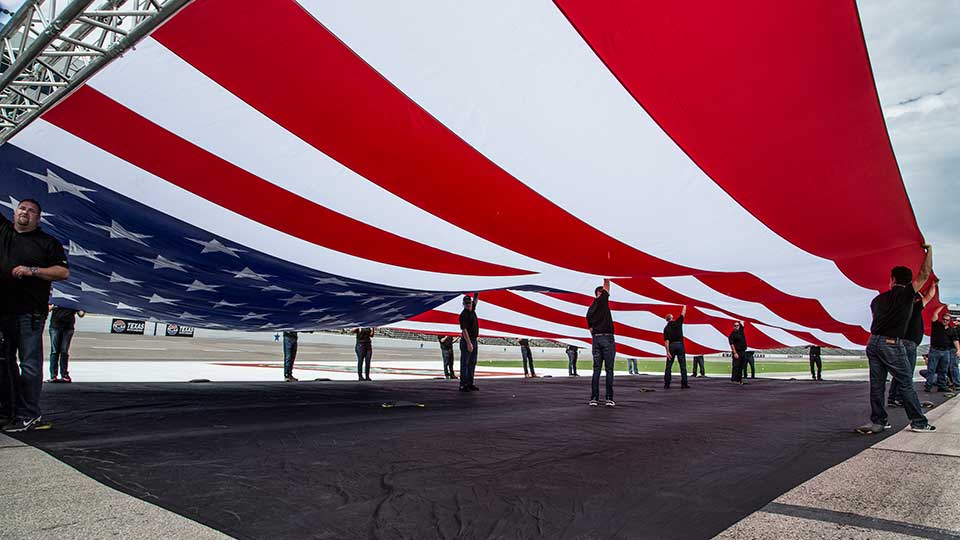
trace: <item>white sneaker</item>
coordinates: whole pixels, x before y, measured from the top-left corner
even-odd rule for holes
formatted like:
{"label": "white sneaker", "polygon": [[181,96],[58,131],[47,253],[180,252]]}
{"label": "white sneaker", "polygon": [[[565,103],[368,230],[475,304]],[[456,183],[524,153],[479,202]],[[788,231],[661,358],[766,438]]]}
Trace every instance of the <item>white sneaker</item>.
{"label": "white sneaker", "polygon": [[605,406],[608,407],[615,407],[615,405],[616,405],[614,401],[610,399],[607,399],[605,402]]}
{"label": "white sneaker", "polygon": [[593,407],[597,407],[599,404],[598,400],[594,399],[591,399],[589,402],[589,406]]}

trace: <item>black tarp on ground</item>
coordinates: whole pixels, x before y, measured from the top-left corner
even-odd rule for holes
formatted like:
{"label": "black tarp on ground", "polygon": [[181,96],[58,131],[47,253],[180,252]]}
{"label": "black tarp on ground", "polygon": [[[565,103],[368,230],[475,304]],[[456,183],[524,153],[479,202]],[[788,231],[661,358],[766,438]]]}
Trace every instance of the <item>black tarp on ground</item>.
{"label": "black tarp on ground", "polygon": [[[741,388],[718,378],[692,380],[692,390],[661,389],[655,377],[617,378],[617,408],[588,408],[589,377],[524,380],[482,380],[480,393],[458,394],[455,381],[344,383],[155,383],[47,385],[44,394],[45,416],[54,422],[53,430],[27,433],[20,437],[103,483],[243,539],[365,538],[426,540],[435,538],[664,539],[709,538],[803,481],[877,442],[880,436],[860,436],[850,430],[868,419],[867,383],[762,380]],[[892,409],[890,418],[898,429],[907,423],[902,409]],[[419,402],[426,407],[404,406],[382,408],[389,401]]]}

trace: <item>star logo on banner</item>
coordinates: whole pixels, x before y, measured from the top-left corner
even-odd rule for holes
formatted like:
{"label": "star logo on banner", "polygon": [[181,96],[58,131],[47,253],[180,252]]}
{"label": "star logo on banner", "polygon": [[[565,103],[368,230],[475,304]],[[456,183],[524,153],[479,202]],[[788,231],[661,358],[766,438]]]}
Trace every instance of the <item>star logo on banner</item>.
{"label": "star logo on banner", "polygon": [[[0,206],[8,207],[12,212],[19,206],[20,200],[16,199],[12,196],[8,196],[10,202],[8,203],[0,202]],[[50,213],[44,211],[40,221],[45,224],[49,225],[51,223],[45,218],[50,217],[55,217],[55,214]]]}
{"label": "star logo on banner", "polygon": [[126,229],[120,224],[113,219],[110,226],[94,224],[88,222],[89,225],[98,229],[108,232],[110,239],[126,239],[145,246],[149,246],[141,239],[146,238],[151,238],[150,235],[136,233]]}
{"label": "star logo on banner", "polygon": [[227,247],[215,238],[208,241],[190,238],[185,238],[188,240],[204,247],[201,252],[203,254],[216,252],[225,253],[234,257],[239,258],[238,252],[246,252],[247,250],[236,248]]}
{"label": "star logo on banner", "polygon": [[276,277],[272,275],[268,274],[262,274],[255,272],[248,267],[244,267],[242,271],[223,270],[226,272],[234,275],[235,278],[240,279],[251,279],[259,281],[267,281],[267,278]]}
{"label": "star logo on banner", "polygon": [[185,311],[178,315],[177,318],[179,320],[201,320],[207,317],[203,316],[197,315]]}
{"label": "star logo on banner", "polygon": [[191,283],[176,283],[179,285],[186,287],[186,292],[190,292],[198,290],[203,291],[211,292],[215,292],[217,288],[221,287],[221,285],[212,285],[206,284],[198,280],[195,280]]}
{"label": "star logo on banner", "polygon": [[346,286],[349,284],[342,280],[335,278],[328,277],[326,278],[320,278],[315,281],[314,285],[329,285]]}
{"label": "star logo on banner", "polygon": [[284,301],[284,307],[297,303],[308,302],[317,295],[306,296],[302,296],[299,294],[295,294],[289,298],[281,298],[280,300]]}
{"label": "star logo on banner", "polygon": [[312,314],[321,313],[328,311],[329,311],[329,308],[310,308],[300,312],[300,316],[304,316]]}
{"label": "star logo on banner", "polygon": [[353,297],[359,297],[364,296],[363,294],[348,290],[347,291],[343,291],[332,293],[336,296]]}
{"label": "star logo on banner", "polygon": [[96,190],[84,187],[68,182],[60,177],[51,170],[47,169],[46,175],[32,172],[22,169],[17,169],[20,171],[47,184],[49,194],[60,193],[67,193],[78,197],[92,203],[93,201],[83,193],[85,192],[95,192]]}
{"label": "star logo on banner", "polygon": [[124,310],[138,312],[136,313],[142,312],[142,309],[138,307],[128,305],[121,302],[112,303],[114,302],[103,301],[106,303],[114,307],[119,310]]}
{"label": "star logo on banner", "polygon": [[59,298],[63,298],[72,301],[76,301],[77,299],[76,295],[71,295],[63,292],[55,288],[51,288],[51,297],[54,299]]}
{"label": "star logo on banner", "polygon": [[78,257],[86,257],[101,262],[105,262],[97,256],[104,253],[102,252],[87,250],[72,240],[69,241],[68,255]]}
{"label": "star logo on banner", "polygon": [[142,281],[129,278],[127,278],[115,272],[111,272],[108,280],[112,283],[123,283],[128,284],[139,287]]}
{"label": "star logo on banner", "polygon": [[99,294],[104,295],[108,295],[106,289],[101,289],[97,288],[85,283],[85,282],[81,281],[79,285],[81,292]]}
{"label": "star logo on banner", "polygon": [[263,319],[268,315],[264,313],[260,314],[252,312],[249,312],[241,317],[241,321],[254,320],[258,320]]}
{"label": "star logo on banner", "polygon": [[158,303],[170,305],[174,305],[180,300],[165,298],[155,293],[151,296],[139,296],[142,298],[147,299],[150,304]]}
{"label": "star logo on banner", "polygon": [[290,290],[285,288],[274,285],[259,287],[261,291],[268,292],[290,292]]}
{"label": "star logo on banner", "polygon": [[229,308],[237,307],[245,305],[245,303],[232,303],[225,300],[221,300],[217,302],[211,306],[215,309],[222,307],[231,307]]}
{"label": "star logo on banner", "polygon": [[188,272],[184,268],[187,264],[178,263],[166,258],[161,255],[157,255],[157,257],[153,259],[146,257],[138,256],[139,259],[152,263],[154,270],[161,269],[170,269],[182,272]]}

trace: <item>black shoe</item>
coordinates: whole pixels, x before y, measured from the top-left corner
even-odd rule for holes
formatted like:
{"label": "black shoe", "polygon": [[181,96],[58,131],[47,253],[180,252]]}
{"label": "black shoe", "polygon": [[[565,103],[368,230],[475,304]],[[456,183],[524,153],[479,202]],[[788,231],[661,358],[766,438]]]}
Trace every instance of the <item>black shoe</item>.
{"label": "black shoe", "polygon": [[681,385],[681,389],[688,389],[691,387],[688,385]]}
{"label": "black shoe", "polygon": [[475,385],[469,385],[468,388],[471,391],[479,391],[479,388]]}
{"label": "black shoe", "polygon": [[372,379],[368,376],[366,376],[365,380],[368,381],[372,381]]}
{"label": "black shoe", "polygon": [[903,407],[903,403],[901,401],[897,400],[892,400],[894,401],[888,401],[887,403],[887,407]]}
{"label": "black shoe", "polygon": [[665,384],[663,388],[665,389],[669,389],[670,387],[670,385],[669,384]]}
{"label": "black shoe", "polygon": [[42,417],[38,417],[31,419],[16,419],[3,426],[2,430],[5,432],[11,433],[28,431],[36,428],[40,423]]}
{"label": "black shoe", "polygon": [[470,390],[468,387],[464,386],[460,386],[459,389],[460,392],[469,392]]}

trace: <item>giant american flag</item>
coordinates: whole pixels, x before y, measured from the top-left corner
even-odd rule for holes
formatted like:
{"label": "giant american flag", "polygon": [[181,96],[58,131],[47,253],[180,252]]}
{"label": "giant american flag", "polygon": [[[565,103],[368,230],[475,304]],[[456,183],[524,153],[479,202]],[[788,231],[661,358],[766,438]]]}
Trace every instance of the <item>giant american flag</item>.
{"label": "giant american flag", "polygon": [[590,342],[584,314],[602,278],[613,278],[612,303],[621,355],[662,355],[663,316],[688,305],[685,332],[691,354],[726,350],[731,320],[745,320],[753,349],[813,344],[857,348],[867,341],[871,298],[885,288],[892,265],[920,266],[922,240],[887,134],[854,1],[829,0],[713,2],[707,1],[525,0],[521,1],[195,0],[0,148],[0,202],[11,209],[26,196],[42,201],[45,228],[68,248],[72,278],[55,285],[52,301],[102,313],[213,328],[272,330],[384,325],[423,332],[458,332],[459,293],[481,291],[479,313],[483,335],[542,337],[586,346]]}

